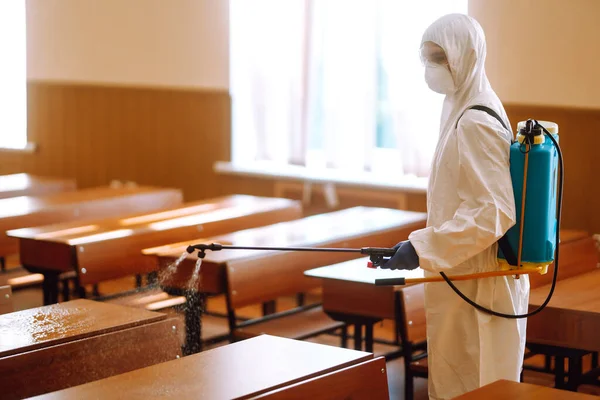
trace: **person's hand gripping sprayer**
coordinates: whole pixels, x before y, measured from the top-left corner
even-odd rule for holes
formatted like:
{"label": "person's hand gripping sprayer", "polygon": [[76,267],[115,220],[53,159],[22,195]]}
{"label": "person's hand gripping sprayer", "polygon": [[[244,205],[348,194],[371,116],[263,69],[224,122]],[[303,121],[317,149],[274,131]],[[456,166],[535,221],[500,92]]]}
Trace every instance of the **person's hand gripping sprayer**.
{"label": "person's hand gripping sprayer", "polygon": [[[445,95],[437,147],[433,159],[427,194],[428,223],[426,228],[413,232],[408,240],[395,245],[396,253],[380,268],[389,269],[413,269],[419,266],[431,277],[445,271],[448,275],[467,274],[498,270],[498,241],[516,222],[516,211],[509,165],[509,155],[512,133],[503,127],[510,125],[501,102],[491,87],[484,70],[486,51],[484,32],[474,19],[466,15],[452,14],[435,21],[425,32],[422,39],[421,55],[425,68],[425,79],[430,89]],[[480,312],[465,302],[446,284],[430,283],[425,285],[430,399],[450,399],[499,379],[518,381],[522,366],[525,343],[526,319],[506,319]],[[507,276],[456,282],[456,286],[467,296],[483,306],[506,313],[521,314],[528,310],[529,279],[525,274],[518,279]],[[494,111],[498,119],[481,110],[469,109],[478,104]]]}

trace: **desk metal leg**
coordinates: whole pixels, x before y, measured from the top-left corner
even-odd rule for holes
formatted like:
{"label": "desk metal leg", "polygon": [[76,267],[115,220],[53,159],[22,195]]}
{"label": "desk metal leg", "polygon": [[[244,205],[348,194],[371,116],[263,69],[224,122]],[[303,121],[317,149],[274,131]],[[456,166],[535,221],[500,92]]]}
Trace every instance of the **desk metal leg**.
{"label": "desk metal leg", "polygon": [[548,355],[544,355],[544,366],[545,372],[551,373],[552,371],[552,356]]}
{"label": "desk metal leg", "polygon": [[63,279],[62,282],[62,293],[63,301],[69,301],[70,299],[70,280],[68,279]]}
{"label": "desk metal leg", "polygon": [[85,287],[81,285],[81,284],[78,277],[77,276],[74,280],[75,289],[77,293],[79,298],[83,299],[87,298],[87,295]]}
{"label": "desk metal leg", "polygon": [[268,316],[266,315],[274,314],[276,311],[276,301],[274,300],[270,300],[272,301],[264,302],[262,305],[262,310],[263,316]]}
{"label": "desk metal leg", "polygon": [[569,362],[568,367],[568,375],[567,390],[576,392],[581,380],[582,376],[582,357],[577,355],[568,358]]}
{"label": "desk metal leg", "polygon": [[366,324],[365,327],[365,351],[368,352],[372,353],[373,351],[373,324]]}
{"label": "desk metal leg", "polygon": [[49,305],[57,303],[58,299],[59,287],[58,288],[59,281],[58,276],[60,275],[56,272],[43,272],[44,277],[43,286],[43,295],[44,305]]}
{"label": "desk metal leg", "polygon": [[362,350],[362,326],[364,325],[356,323],[354,326],[354,349],[359,351]]}
{"label": "desk metal leg", "polygon": [[206,295],[194,291],[187,291],[185,294],[186,299],[185,318],[186,337],[183,351],[184,355],[190,355],[202,351],[202,334],[201,317]]}
{"label": "desk metal leg", "polygon": [[555,388],[560,389],[564,389],[565,387],[565,374],[564,365],[565,357],[563,356],[558,356],[558,354],[555,358],[555,369],[554,367],[555,375]]}
{"label": "desk metal leg", "polygon": [[341,347],[343,348],[347,348],[348,343],[348,327],[349,326],[345,325],[341,328]]}

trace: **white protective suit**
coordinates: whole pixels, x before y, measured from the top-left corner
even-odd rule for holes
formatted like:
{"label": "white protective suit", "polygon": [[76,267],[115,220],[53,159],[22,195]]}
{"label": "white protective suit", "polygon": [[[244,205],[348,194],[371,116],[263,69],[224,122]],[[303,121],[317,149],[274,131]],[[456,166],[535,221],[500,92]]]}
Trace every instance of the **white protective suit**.
{"label": "white protective suit", "polygon": [[[426,276],[437,275],[441,270],[450,275],[498,270],[497,242],[515,222],[515,206],[509,167],[509,152],[511,133],[505,130],[498,121],[484,112],[476,110],[466,111],[456,126],[465,109],[473,105],[484,105],[496,111],[510,127],[508,119],[500,101],[491,87],[484,70],[486,48],[483,30],[475,20],[465,15],[453,14],[440,18],[427,29],[422,40],[434,42],[445,50],[454,81],[456,90],[445,97],[441,121],[439,141],[434,155],[427,196],[428,210],[427,227],[411,234],[409,238],[420,258],[420,265],[426,272]],[[478,311],[463,300],[444,282],[426,284],[425,293],[429,366],[429,395],[431,399],[449,399],[500,379],[519,381],[525,347],[526,319],[503,319]],[[456,286],[467,296],[479,304],[495,311],[512,314],[527,313],[530,282],[526,275],[517,280],[511,276],[456,282]]]}

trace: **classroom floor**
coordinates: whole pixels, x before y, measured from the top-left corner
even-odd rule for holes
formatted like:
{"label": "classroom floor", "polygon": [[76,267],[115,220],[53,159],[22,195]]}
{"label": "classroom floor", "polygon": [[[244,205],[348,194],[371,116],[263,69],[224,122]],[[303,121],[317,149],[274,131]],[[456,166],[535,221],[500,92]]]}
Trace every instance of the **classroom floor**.
{"label": "classroom floor", "polygon": [[[388,381],[391,399],[404,399],[404,372],[403,361],[400,357],[388,362]],[[41,288],[29,288],[14,292],[13,299],[16,311],[34,307],[42,306],[42,293]],[[206,316],[203,319],[203,338],[219,335],[227,332],[227,326],[225,318]],[[99,286],[101,294],[115,293],[130,290],[134,287],[134,278],[108,282]],[[375,326],[374,337],[392,340],[394,336],[392,321],[385,321]],[[525,371],[525,382],[549,386],[553,385],[552,378],[545,374],[536,373],[531,371]],[[427,380],[418,378],[415,381],[415,400],[427,400]],[[225,305],[223,297],[209,299],[207,307],[211,312],[225,312]],[[322,335],[309,340],[318,343],[339,346],[339,337],[331,335]],[[255,317],[260,316],[262,312],[260,306],[250,307],[239,310],[238,316],[249,317]],[[295,303],[295,298],[283,298],[277,301],[278,311],[293,307]],[[600,388],[593,386],[581,386],[579,390],[581,392],[600,395]],[[395,349],[387,345],[376,344],[374,349],[376,355],[388,352]],[[319,301],[319,292],[307,295],[307,302]],[[160,311],[178,316],[183,319],[182,314],[172,309]],[[347,345],[352,348],[353,344],[350,337]],[[183,331],[180,337],[183,344]],[[120,299],[112,302],[120,303]],[[212,345],[215,347],[225,344]]]}

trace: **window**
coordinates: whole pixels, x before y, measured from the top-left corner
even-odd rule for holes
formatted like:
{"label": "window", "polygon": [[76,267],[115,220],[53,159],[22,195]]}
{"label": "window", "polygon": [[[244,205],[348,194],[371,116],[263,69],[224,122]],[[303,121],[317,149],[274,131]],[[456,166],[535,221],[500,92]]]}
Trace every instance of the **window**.
{"label": "window", "polygon": [[408,176],[426,177],[437,138],[443,97],[429,90],[424,82],[422,65],[418,54],[421,37],[427,26],[444,14],[455,12],[467,13],[467,0],[428,0],[405,2],[394,0],[332,0],[322,1],[300,0],[230,0],[231,47],[230,68],[232,104],[232,161],[238,165],[266,163],[272,167],[290,165],[341,171],[350,174],[367,172],[389,177]]}
{"label": "window", "polygon": [[24,149],[27,144],[27,118],[26,67],[26,7],[25,0],[2,0],[0,4],[0,54],[2,54],[0,64],[0,148]]}

